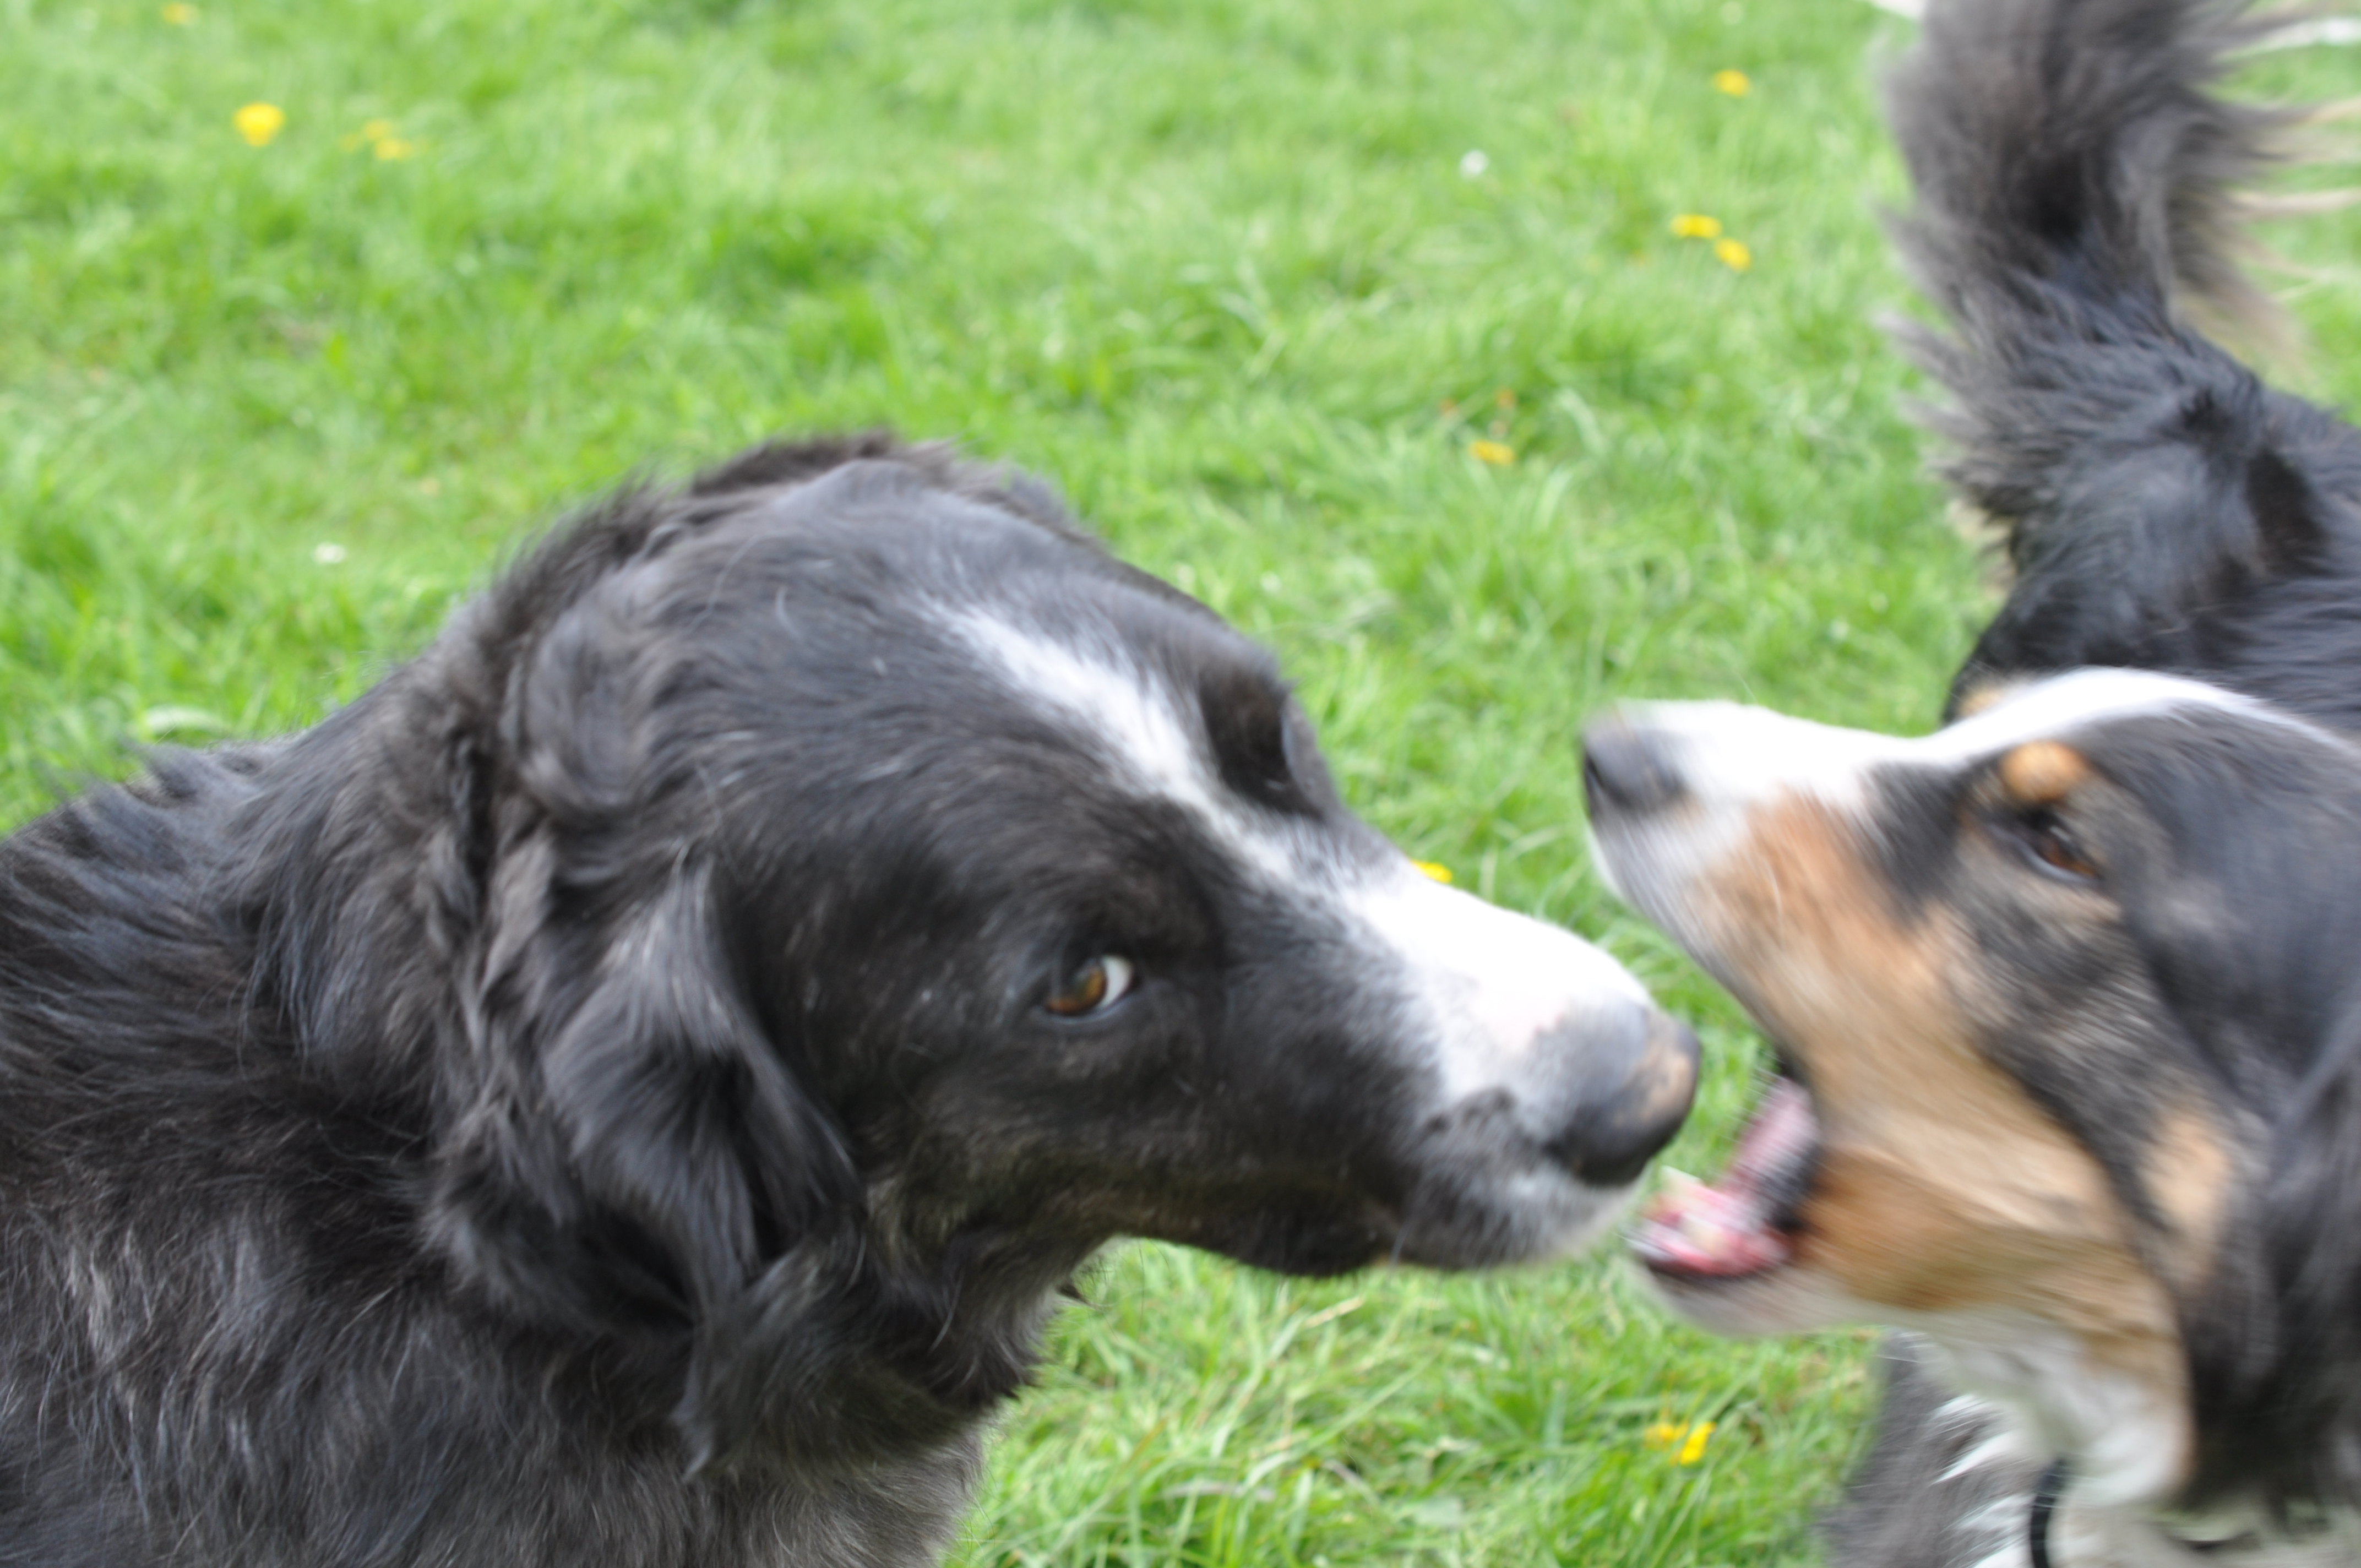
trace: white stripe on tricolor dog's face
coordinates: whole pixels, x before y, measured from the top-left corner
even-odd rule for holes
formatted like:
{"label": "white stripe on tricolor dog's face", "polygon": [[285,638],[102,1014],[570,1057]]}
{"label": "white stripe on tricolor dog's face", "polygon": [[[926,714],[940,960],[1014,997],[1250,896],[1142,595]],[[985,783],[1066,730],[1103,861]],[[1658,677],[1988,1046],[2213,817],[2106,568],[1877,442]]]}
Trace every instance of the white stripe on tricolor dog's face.
{"label": "white stripe on tricolor dog's face", "polygon": [[[1441,1179],[1489,1182],[1479,1220],[1518,1256],[1554,1255],[1586,1244],[1611,1221],[1637,1178],[1640,1162],[1677,1126],[1695,1088],[1695,1039],[1655,1010],[1642,987],[1606,952],[1557,927],[1508,912],[1437,883],[1345,813],[1321,786],[1314,810],[1278,809],[1226,784],[1198,693],[1183,691],[1082,626],[1045,631],[972,609],[947,618],[958,638],[990,659],[1038,711],[1054,714],[1107,762],[1115,787],[1143,801],[1178,808],[1267,902],[1291,909],[1301,927],[1346,948],[1369,993],[1390,997],[1388,1031],[1423,1091],[1422,1103],[1401,1108]],[[1413,1216],[1404,1231],[1403,1256],[1449,1258],[1459,1243]],[[1464,1212],[1464,1193],[1439,1208]]]}
{"label": "white stripe on tricolor dog's face", "polygon": [[1761,708],[1726,702],[1629,705],[1605,723],[1645,732],[1664,768],[1678,777],[1686,799],[1659,821],[1627,814],[1611,821],[1612,844],[1594,816],[1599,865],[1618,893],[1662,921],[1677,917],[1651,907],[1648,887],[1624,885],[1629,868],[1644,864],[1646,883],[1674,885],[1737,850],[1748,838],[1754,813],[1773,805],[1811,803],[1846,820],[1862,821],[1872,774],[1883,769],[1933,778],[1957,775],[2036,740],[2056,739],[2092,725],[2180,711],[2224,711],[2314,738],[2324,746],[2345,748],[2345,740],[2285,712],[2207,684],[2144,671],[2093,668],[2003,691],[1972,716],[1921,738],[1896,737],[1818,724]]}

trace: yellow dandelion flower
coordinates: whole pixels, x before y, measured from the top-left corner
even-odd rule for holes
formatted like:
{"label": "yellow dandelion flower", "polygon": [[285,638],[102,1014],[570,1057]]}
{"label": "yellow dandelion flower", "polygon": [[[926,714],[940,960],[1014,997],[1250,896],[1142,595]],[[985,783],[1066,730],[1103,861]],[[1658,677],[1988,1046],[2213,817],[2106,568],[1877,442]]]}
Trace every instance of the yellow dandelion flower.
{"label": "yellow dandelion flower", "polygon": [[1680,214],[1671,220],[1670,231],[1675,237],[1713,239],[1722,235],[1722,226],[1717,219],[1708,215],[1695,214]]}
{"label": "yellow dandelion flower", "polygon": [[1733,270],[1742,272],[1752,269],[1752,259],[1750,247],[1735,238],[1723,238],[1717,241],[1714,247],[1714,254],[1719,260]]}
{"label": "yellow dandelion flower", "polygon": [[1471,443],[1468,449],[1470,454],[1479,461],[1492,466],[1504,466],[1512,464],[1515,459],[1514,448],[1506,444],[1496,440],[1479,439]]}
{"label": "yellow dandelion flower", "polygon": [[166,24],[178,27],[190,26],[195,21],[198,14],[195,6],[178,0],[161,6],[161,18]]}
{"label": "yellow dandelion flower", "polygon": [[[397,137],[395,123],[389,119],[373,118],[365,122],[358,131],[340,138],[340,146],[349,152],[366,145],[371,148],[376,156],[382,159],[397,159],[411,156],[417,150],[416,144]],[[390,143],[395,148],[391,151],[385,150]]]}
{"label": "yellow dandelion flower", "polygon": [[1716,90],[1733,97],[1745,96],[1751,90],[1751,81],[1745,73],[1734,69],[1726,69],[1713,73],[1711,82]]}
{"label": "yellow dandelion flower", "polygon": [[1653,1449],[1671,1446],[1683,1441],[1688,1431],[1687,1424],[1661,1420],[1643,1430],[1643,1441],[1646,1446]]}
{"label": "yellow dandelion flower", "polygon": [[277,105],[265,102],[257,102],[243,105],[232,117],[232,122],[240,136],[251,146],[258,148],[269,144],[283,128],[286,119],[284,112]]}
{"label": "yellow dandelion flower", "polygon": [[1683,1466],[1695,1465],[1703,1457],[1708,1442],[1717,1426],[1716,1422],[1708,1420],[1697,1423],[1690,1429],[1675,1458],[1676,1464]]}
{"label": "yellow dandelion flower", "polygon": [[1419,872],[1438,883],[1447,885],[1455,881],[1454,875],[1448,867],[1439,862],[1421,861],[1412,861],[1411,864]]}

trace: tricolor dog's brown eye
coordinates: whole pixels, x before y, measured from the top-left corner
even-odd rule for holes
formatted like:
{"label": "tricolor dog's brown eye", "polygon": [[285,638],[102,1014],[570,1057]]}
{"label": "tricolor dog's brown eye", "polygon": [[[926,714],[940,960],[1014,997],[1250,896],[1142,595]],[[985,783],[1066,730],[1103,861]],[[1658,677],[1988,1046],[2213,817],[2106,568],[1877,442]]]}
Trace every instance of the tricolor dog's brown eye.
{"label": "tricolor dog's brown eye", "polygon": [[2016,824],[2016,835],[2033,857],[2053,871],[2080,880],[2097,881],[2101,872],[2086,854],[2076,837],[2054,810],[2039,809],[2025,815]]}
{"label": "tricolor dog's brown eye", "polygon": [[2098,881],[2101,872],[2062,816],[2059,806],[2094,775],[2089,758],[2066,744],[2053,740],[2037,740],[2019,746],[1999,760],[1994,773],[2012,807],[1993,820],[1994,830],[2021,848],[2048,871],[2077,881]]}
{"label": "tricolor dog's brown eye", "polygon": [[1132,990],[1137,973],[1131,961],[1117,955],[1101,954],[1087,960],[1071,971],[1060,983],[1060,989],[1044,1003],[1045,1009],[1057,1016],[1073,1018],[1093,1015],[1111,1008]]}

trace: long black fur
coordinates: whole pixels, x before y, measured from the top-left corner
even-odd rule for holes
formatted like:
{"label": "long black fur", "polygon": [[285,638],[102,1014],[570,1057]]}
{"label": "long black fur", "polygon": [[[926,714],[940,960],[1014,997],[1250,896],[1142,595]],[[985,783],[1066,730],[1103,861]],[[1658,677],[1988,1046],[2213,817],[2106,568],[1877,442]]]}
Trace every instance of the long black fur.
{"label": "long black fur", "polygon": [[[2223,0],[1935,0],[1920,42],[1890,80],[1887,108],[1917,191],[1917,207],[1895,225],[1900,249],[1947,328],[1903,327],[1905,345],[1950,395],[1927,418],[1952,450],[1941,470],[1961,499],[2000,524],[2014,577],[2006,601],[1956,679],[1949,708],[1993,682],[2090,665],[2137,666],[2192,675],[2348,729],[2361,728],[2361,433],[2329,411],[2268,386],[2191,324],[2193,315],[2253,317],[2266,306],[2237,269],[2235,186],[2271,169],[2295,114],[2232,103],[2213,91],[2235,52],[2271,25]],[[2296,1020],[2220,1067],[2222,1089],[2268,1126],[2273,1167],[2234,1214],[2211,1278],[2180,1303],[2201,1448],[2185,1505],[2236,1500],[2300,1519],[2361,1496],[2361,968],[2320,934],[2354,928],[2345,861],[2311,871],[2267,822],[2244,845],[2214,843],[2233,824],[2190,820],[2191,843],[2255,873],[2285,850],[2282,874],[2242,906],[2276,1014]],[[1839,1563],[1941,1564],[1961,1505],[1927,1479],[1961,1440],[1958,1423],[1934,1420],[1913,1366],[1896,1379],[1878,1451],[1834,1533]],[[2238,786],[2199,766],[2190,805]]]}
{"label": "long black fur", "polygon": [[1929,6],[1923,40],[1893,76],[1887,107],[1918,193],[1917,208],[1894,226],[1902,255],[1950,330],[1902,329],[1904,343],[1952,396],[1928,421],[1954,449],[1942,472],[1963,499],[2001,525],[2015,581],[2007,601],[1960,672],[1953,698],[1993,677],[2112,663],[2191,673],[2329,719],[2361,715],[2361,686],[2344,677],[2361,651],[2361,616],[2350,587],[2361,575],[2361,438],[2332,413],[2268,386],[2191,324],[2191,305],[2212,303],[2217,315],[2253,315],[2265,307],[2236,268],[2234,184],[2269,168],[2294,115],[2232,103],[2209,91],[2236,49],[2267,30],[2238,5],[2215,0],[1961,0]]}
{"label": "long black fur", "polygon": [[[759,451],[678,492],[629,491],[563,530],[476,603],[429,652],[319,728],[278,743],[153,756],[148,777],[73,800],[0,844],[0,1562],[16,1564],[916,1562],[932,1555],[966,1490],[972,1416],[1022,1378],[1038,1307],[945,1315],[956,1276],[866,1257],[840,1217],[855,1209],[854,1154],[794,1084],[737,985],[725,916],[751,874],[695,820],[744,786],[691,744],[702,707],[730,696],[614,601],[613,584],[771,492],[866,459],[875,491],[930,491],[1078,539],[1048,492],[872,437]],[[683,1481],[740,1443],[763,1394],[748,1364],[796,1395],[773,1443],[804,1479],[790,1496],[760,1473]],[[1055,1278],[1081,1258],[1071,1249],[1014,1265]]]}
{"label": "long black fur", "polygon": [[[431,648],[318,727],[274,742],[156,754],[139,781],[91,790],[0,841],[0,1563],[37,1568],[461,1564],[666,1568],[928,1563],[947,1541],[975,1475],[981,1424],[1026,1378],[1045,1319],[1092,1250],[1116,1233],[1162,1235],[1285,1269],[1330,1272],[1384,1256],[1425,1202],[1454,1263],[1514,1256],[1521,1244],[1451,1185],[1521,1143],[1509,1097],[1438,1120],[1406,1039],[1421,1027],[1390,958],[1324,916],[1314,894],[1398,856],[1342,808],[1268,656],[1194,602],[1100,551],[1042,485],[875,436],[760,448],[685,487],[630,489],[562,528],[462,611]],[[1206,747],[1306,867],[1303,890],[1256,882],[1202,822],[1118,788],[1087,729],[1026,703],[950,628],[962,606],[1093,642],[1205,713]],[[1075,959],[1115,949],[1139,960],[1139,992],[1104,1020],[1050,1016],[1038,1002]]]}

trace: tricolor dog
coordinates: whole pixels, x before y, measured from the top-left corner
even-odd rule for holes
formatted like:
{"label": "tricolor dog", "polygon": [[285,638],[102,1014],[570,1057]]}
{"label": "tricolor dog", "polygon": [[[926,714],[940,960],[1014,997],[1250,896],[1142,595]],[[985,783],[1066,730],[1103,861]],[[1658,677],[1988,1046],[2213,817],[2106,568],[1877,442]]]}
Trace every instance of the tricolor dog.
{"label": "tricolor dog", "polygon": [[1933,1568],[2351,1563],[2361,1559],[2353,1508],[2361,1482],[2361,434],[2321,410],[2268,388],[2191,324],[2255,316],[2258,302],[2230,263],[2234,181],[2256,172],[2293,116],[2236,106],[2207,90],[2259,26],[2202,0],[1947,0],[1935,5],[1890,97],[1920,205],[1900,229],[1905,254],[1951,326],[1911,340],[1954,400],[1935,420],[1957,448],[1946,473],[1964,501],[2002,526],[2015,584],[1959,680],[1948,728],[1915,740],[1842,731],[1730,704],[1629,707],[1589,731],[1587,771],[1597,842],[1614,883],[1747,1005],[1782,1064],[1724,1177],[1669,1190],[1637,1226],[1636,1251],[1680,1310],[1727,1332],[1765,1332],[1862,1320],[1906,1327],[1876,1449],[1831,1532],[1832,1562]]}

